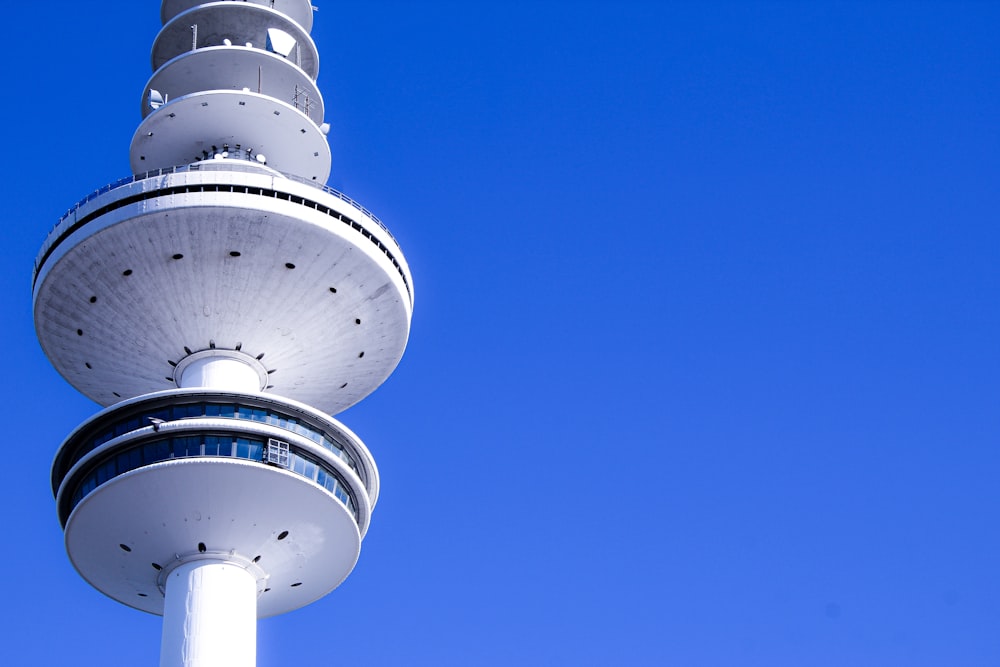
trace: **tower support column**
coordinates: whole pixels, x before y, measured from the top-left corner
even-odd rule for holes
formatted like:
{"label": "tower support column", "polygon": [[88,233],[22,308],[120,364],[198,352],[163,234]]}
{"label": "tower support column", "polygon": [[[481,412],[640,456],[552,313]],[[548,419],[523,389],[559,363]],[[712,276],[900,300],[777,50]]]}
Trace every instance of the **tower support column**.
{"label": "tower support column", "polygon": [[180,564],[166,577],[160,667],[255,667],[257,586],[255,576],[246,569],[235,563],[211,559],[200,559]]}

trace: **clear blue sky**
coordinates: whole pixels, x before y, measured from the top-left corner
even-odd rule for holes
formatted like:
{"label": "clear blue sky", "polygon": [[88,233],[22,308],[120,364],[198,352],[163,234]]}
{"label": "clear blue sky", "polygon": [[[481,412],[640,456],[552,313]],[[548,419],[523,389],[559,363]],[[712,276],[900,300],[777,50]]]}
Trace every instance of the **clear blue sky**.
{"label": "clear blue sky", "polygon": [[[340,417],[368,443],[381,469],[383,491],[356,571],[340,589],[309,608],[259,624],[259,667],[304,665],[802,667],[993,667],[1000,663],[1000,307],[1000,129],[1000,4],[987,2],[463,2],[321,2],[315,28],[334,153],[332,184],[376,211],[403,244],[417,287],[410,349],[387,384]],[[7,475],[1,489],[5,525],[2,664],[89,667],[158,664],[160,620],[119,606],[84,584],[66,559],[48,483],[49,464],[61,439],[97,409],[55,374],[35,342],[30,309],[31,263],[49,228],[78,198],[128,172],[127,155],[158,25],[158,1],[18,2],[7,8],[4,120],[4,383]]]}

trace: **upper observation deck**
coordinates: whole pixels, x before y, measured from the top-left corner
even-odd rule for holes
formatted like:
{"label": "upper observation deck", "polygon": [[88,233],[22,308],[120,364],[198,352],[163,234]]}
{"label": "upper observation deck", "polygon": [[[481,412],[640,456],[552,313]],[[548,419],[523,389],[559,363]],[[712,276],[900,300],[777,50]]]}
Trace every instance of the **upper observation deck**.
{"label": "upper observation deck", "polygon": [[178,386],[177,369],[187,356],[209,349],[237,351],[261,362],[262,389],[335,413],[364,398],[387,378],[402,356],[408,337],[412,306],[411,277],[396,239],[366,209],[335,191],[294,180],[251,162],[229,158],[140,175],[95,193],[68,212],[48,237],[38,258],[34,288],[35,323],[41,346],[57,370],[80,391],[102,405]]}

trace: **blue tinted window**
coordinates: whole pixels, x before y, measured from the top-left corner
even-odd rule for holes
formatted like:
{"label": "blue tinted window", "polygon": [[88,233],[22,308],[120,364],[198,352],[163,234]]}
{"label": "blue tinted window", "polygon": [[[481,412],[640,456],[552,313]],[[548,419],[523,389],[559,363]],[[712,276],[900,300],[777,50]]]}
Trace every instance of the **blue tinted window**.
{"label": "blue tinted window", "polygon": [[149,464],[157,462],[169,458],[170,454],[170,444],[166,441],[161,441],[146,445],[143,449],[143,455],[144,463]]}
{"label": "blue tinted window", "polygon": [[204,452],[206,456],[218,456],[220,452],[220,445],[219,438],[215,436],[207,436],[204,440],[205,447]]}
{"label": "blue tinted window", "polygon": [[237,452],[235,456],[245,459],[250,459],[250,443],[249,439],[243,438],[237,438],[236,443]]}

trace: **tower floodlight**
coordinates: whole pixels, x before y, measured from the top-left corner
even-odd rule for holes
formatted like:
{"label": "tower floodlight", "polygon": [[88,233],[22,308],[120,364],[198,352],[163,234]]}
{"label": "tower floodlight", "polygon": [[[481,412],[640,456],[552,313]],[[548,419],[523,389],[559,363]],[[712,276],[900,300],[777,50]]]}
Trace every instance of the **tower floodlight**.
{"label": "tower floodlight", "polygon": [[354,567],[378,497],[380,478],[371,453],[355,434],[331,416],[366,397],[393,372],[407,344],[413,301],[412,278],[399,245],[379,219],[351,198],[325,186],[331,163],[323,99],[316,85],[319,58],[310,33],[314,9],[308,0],[162,0],[161,28],[152,48],[153,75],[141,91],[141,121],[129,147],[133,174],[87,196],[66,213],[45,240],[35,264],[32,302],[38,340],[54,367],[74,388],[106,407],[67,436],[56,454],[50,478],[70,560],[79,573],[100,592],[131,607],[164,616],[160,667],[253,667],[257,619],[301,608],[337,588]]}

